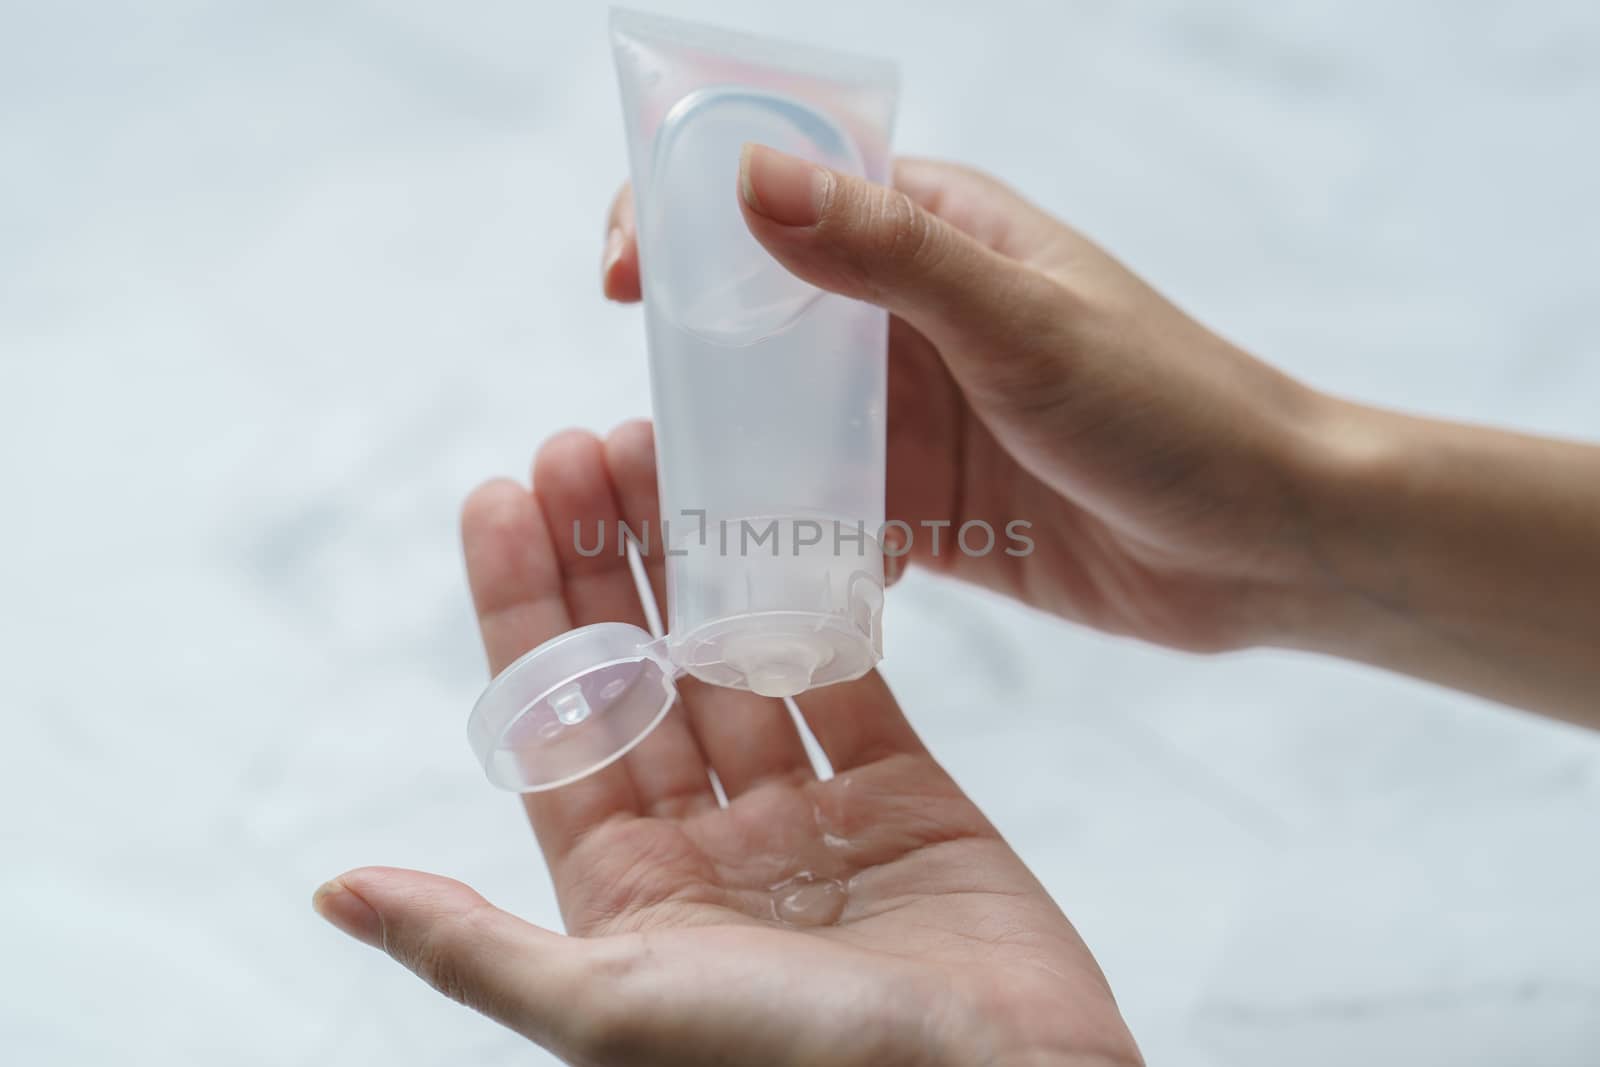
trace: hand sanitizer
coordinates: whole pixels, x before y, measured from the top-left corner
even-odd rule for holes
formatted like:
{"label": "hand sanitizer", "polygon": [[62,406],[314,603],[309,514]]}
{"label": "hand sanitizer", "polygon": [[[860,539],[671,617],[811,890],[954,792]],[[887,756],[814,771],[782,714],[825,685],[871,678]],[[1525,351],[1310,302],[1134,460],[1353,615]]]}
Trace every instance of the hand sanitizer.
{"label": "hand sanitizer", "polygon": [[553,788],[603,767],[640,741],[670,708],[680,674],[775,698],[862,676],[881,657],[887,324],[883,310],[816,289],[789,274],[748,234],[735,187],[742,145],[756,142],[871,181],[886,182],[897,76],[887,63],[618,10],[612,14],[612,34],[626,119],[638,231],[663,517],[660,530],[667,566],[667,634],[659,639],[627,623],[604,623],[571,631],[526,654],[498,676],[480,698],[468,724],[472,745],[494,784],[523,792]]}

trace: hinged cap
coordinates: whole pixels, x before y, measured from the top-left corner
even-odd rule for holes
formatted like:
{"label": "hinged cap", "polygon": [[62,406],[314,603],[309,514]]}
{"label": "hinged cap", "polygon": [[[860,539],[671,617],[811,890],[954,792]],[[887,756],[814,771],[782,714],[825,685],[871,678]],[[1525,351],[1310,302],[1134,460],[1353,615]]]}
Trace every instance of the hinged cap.
{"label": "hinged cap", "polygon": [[658,642],[638,626],[613,622],[585,626],[555,637],[517,659],[491,681],[476,703],[468,719],[469,740],[491,783],[505,789],[527,793],[556,788],[608,765],[640,742],[666,714],[675,698],[674,670],[664,658],[657,658]]}

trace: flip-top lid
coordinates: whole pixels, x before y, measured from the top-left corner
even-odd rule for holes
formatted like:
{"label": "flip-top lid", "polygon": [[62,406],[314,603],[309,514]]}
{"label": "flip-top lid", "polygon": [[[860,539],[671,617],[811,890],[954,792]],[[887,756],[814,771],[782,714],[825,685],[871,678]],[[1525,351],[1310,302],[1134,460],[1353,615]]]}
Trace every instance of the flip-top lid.
{"label": "flip-top lid", "polygon": [[658,642],[640,627],[622,623],[601,623],[572,630],[550,640],[520,657],[493,679],[477,701],[467,721],[470,742],[491,783],[510,791],[532,792],[556,788],[608,765],[641,741],[665,715],[676,696],[671,665],[657,657]]}

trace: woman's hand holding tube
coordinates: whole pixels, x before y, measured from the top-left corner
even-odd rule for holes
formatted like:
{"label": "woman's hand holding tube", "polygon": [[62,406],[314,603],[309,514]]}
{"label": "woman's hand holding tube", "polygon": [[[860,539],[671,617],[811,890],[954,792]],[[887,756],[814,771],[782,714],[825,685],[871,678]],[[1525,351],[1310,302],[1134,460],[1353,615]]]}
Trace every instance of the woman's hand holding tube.
{"label": "woman's hand holding tube", "polygon": [[[879,304],[891,312],[888,510],[914,532],[909,559],[1102,629],[1194,651],[1276,645],[1341,655],[1600,727],[1600,448],[1398,416],[1327,397],[1281,374],[1195,322],[1089,241],[989,177],[948,163],[901,161],[892,190],[822,169],[764,147],[748,146],[741,161],[738,192],[751,233],[788,269],[819,287]],[[613,208],[603,270],[604,291],[617,301],[638,299],[637,246],[627,190]],[[963,555],[950,532],[975,519],[999,530],[1013,520],[1027,520],[1037,549],[1029,555]]]}

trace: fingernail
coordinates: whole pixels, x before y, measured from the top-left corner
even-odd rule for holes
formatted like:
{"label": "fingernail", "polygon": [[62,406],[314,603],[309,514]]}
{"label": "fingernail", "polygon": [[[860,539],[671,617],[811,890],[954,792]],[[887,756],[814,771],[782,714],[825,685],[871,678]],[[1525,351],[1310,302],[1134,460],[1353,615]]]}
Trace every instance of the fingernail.
{"label": "fingernail", "polygon": [[602,283],[607,280],[613,268],[621,258],[624,245],[624,237],[620,228],[614,227],[609,230],[605,244],[602,262]]}
{"label": "fingernail", "polygon": [[336,878],[325,883],[316,890],[313,897],[313,907],[324,919],[347,935],[376,948],[382,948],[382,924],[378,915],[365,901]]}
{"label": "fingernail", "polygon": [[819,221],[830,191],[833,177],[827,170],[800,159],[761,145],[745,144],[741,153],[740,172],[741,197],[752,211],[781,225],[792,226],[812,226]]}

